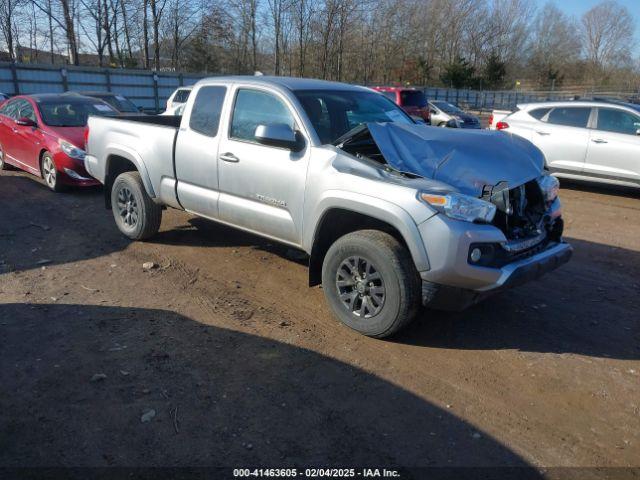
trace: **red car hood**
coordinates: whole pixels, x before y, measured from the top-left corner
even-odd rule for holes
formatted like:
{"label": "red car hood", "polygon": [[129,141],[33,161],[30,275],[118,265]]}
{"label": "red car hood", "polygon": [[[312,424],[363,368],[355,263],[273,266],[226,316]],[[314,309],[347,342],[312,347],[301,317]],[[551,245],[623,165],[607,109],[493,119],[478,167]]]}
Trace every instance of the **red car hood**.
{"label": "red car hood", "polygon": [[67,141],[71,143],[77,147],[84,149],[85,147],[84,133],[85,133],[87,127],[55,127],[49,126],[47,130],[50,135],[54,136]]}

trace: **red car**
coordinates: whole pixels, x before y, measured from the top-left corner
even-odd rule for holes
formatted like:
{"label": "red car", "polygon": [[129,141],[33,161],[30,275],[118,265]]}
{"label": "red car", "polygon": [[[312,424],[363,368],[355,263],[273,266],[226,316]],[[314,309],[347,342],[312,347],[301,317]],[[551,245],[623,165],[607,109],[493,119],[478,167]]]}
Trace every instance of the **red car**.
{"label": "red car", "polygon": [[377,87],[372,87],[372,89],[381,93],[390,99],[399,106],[407,113],[412,116],[418,117],[428,123],[430,123],[430,112],[425,94],[420,90],[414,88],[398,87],[391,87],[379,86]]}
{"label": "red car", "polygon": [[0,106],[0,169],[9,164],[28,172],[42,177],[49,188],[55,191],[61,191],[66,186],[90,186],[100,184],[85,171],[84,164],[85,133],[88,115],[114,116],[118,114],[112,107],[98,99],[72,95],[44,94],[14,97]]}

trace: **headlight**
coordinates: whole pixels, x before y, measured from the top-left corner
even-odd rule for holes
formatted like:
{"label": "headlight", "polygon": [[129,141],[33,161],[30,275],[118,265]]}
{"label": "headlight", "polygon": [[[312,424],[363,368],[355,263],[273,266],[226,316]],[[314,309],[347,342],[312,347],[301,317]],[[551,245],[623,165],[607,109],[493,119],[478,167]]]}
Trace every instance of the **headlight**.
{"label": "headlight", "polygon": [[59,144],[64,153],[68,155],[69,157],[80,160],[84,160],[85,156],[85,151],[64,140],[59,140]]}
{"label": "headlight", "polygon": [[496,205],[477,198],[458,193],[439,194],[421,193],[420,198],[437,210],[454,219],[470,222],[479,222],[490,223],[493,219],[496,213]]}
{"label": "headlight", "polygon": [[559,187],[560,187],[559,180],[555,177],[549,174],[545,174],[538,178],[537,182],[542,192],[545,202],[547,205],[554,201],[558,197]]}

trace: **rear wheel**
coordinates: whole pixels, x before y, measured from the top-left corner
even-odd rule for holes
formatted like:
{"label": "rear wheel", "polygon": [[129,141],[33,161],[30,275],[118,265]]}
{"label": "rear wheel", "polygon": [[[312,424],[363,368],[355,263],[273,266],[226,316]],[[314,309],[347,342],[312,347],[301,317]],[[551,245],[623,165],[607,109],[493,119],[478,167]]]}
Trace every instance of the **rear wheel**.
{"label": "rear wheel", "polygon": [[408,250],[391,235],[377,230],[361,230],[346,235],[337,240],[329,249],[323,262],[322,281],[325,296],[334,314],[346,325],[364,335],[381,338],[394,334],[415,318],[419,307],[420,295],[420,280]]}
{"label": "rear wheel", "polygon": [[41,161],[41,171],[42,177],[47,185],[52,191],[56,192],[60,192],[64,190],[64,186],[60,183],[56,166],[52,156],[49,152],[45,152],[42,156]]}
{"label": "rear wheel", "polygon": [[160,227],[162,216],[162,207],[154,203],[147,193],[138,172],[126,172],[119,175],[114,182],[111,193],[111,204],[115,221],[121,233],[134,240],[145,240],[156,234]]}

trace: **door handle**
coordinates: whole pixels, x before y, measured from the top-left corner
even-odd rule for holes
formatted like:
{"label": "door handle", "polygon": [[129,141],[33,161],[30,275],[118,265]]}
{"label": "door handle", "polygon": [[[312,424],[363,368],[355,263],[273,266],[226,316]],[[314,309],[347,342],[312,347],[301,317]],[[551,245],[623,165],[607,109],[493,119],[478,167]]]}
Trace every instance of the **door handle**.
{"label": "door handle", "polygon": [[233,153],[227,152],[228,153],[221,154],[219,158],[224,161],[233,163],[237,163],[239,162],[239,158],[234,155]]}
{"label": "door handle", "polygon": [[609,143],[606,140],[602,139],[592,139],[592,142],[599,144]]}
{"label": "door handle", "polygon": [[536,133],[542,136],[545,136],[550,135],[550,132],[540,131],[536,131]]}

